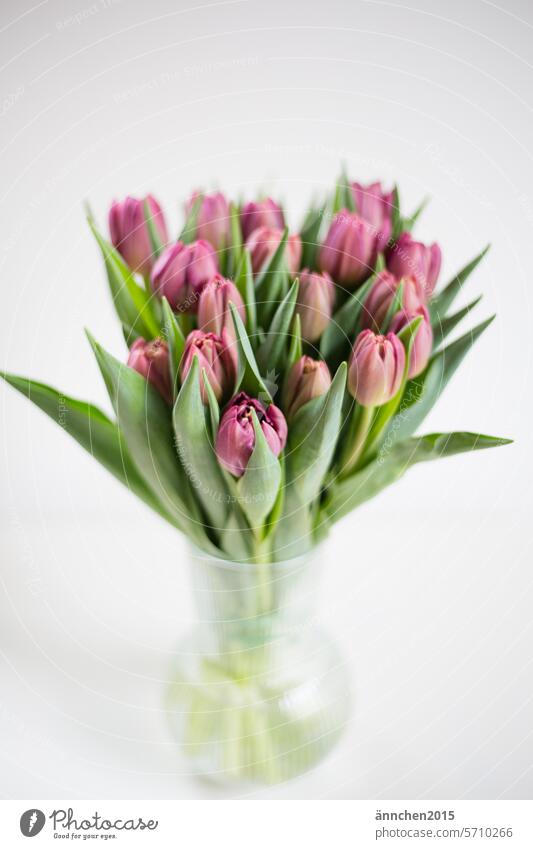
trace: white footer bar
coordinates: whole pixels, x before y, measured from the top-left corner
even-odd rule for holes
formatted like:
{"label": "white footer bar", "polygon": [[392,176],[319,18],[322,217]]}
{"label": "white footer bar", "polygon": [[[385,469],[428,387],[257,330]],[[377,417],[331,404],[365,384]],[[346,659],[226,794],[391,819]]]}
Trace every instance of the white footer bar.
{"label": "white footer bar", "polygon": [[0,801],[0,846],[11,847],[22,845],[39,847],[68,844],[127,847],[132,846],[159,847],[255,849],[364,849],[368,847],[415,847],[420,846],[450,848],[488,846],[515,849],[533,849],[533,803],[526,801],[409,801],[403,800],[325,801],[193,801],[121,800],[34,800]]}

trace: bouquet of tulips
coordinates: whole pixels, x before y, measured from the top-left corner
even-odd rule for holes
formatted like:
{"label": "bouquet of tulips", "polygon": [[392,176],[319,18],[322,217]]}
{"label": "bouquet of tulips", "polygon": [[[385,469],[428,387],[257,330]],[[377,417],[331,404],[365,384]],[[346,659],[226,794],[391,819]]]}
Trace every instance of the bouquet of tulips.
{"label": "bouquet of tulips", "polygon": [[204,551],[229,560],[262,563],[286,559],[312,548],[336,521],[393,482],[415,463],[502,444],[509,441],[469,432],[415,434],[468,350],[490,323],[490,317],[449,344],[445,340],[480,299],[450,314],[454,299],[487,250],[482,251],[446,285],[436,289],[441,265],[441,247],[418,242],[411,234],[422,208],[404,218],[397,189],[386,193],[379,182],[364,186],[343,176],[322,206],[310,209],[298,233],[289,233],[283,209],[270,197],[235,205],[222,194],[194,193],[185,206],[185,223],[177,239],[171,240],[161,207],[152,196],[113,203],[109,215],[110,242],[104,238],[89,213],[88,222],[102,253],[111,293],[129,353],[120,362],[89,336],[116,415],[115,422],[90,403],[73,399],[43,384],[9,374],[3,377],[53,418],[131,490]]}

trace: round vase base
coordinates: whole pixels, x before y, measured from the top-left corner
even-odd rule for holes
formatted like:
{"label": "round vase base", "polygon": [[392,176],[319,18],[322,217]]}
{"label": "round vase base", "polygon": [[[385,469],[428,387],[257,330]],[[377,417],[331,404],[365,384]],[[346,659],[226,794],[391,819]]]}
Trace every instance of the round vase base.
{"label": "round vase base", "polygon": [[322,631],[306,632],[304,640],[296,634],[290,639],[271,640],[268,644],[243,646],[241,641],[225,646],[224,653],[205,651],[201,645],[202,629],[197,629],[180,645],[165,700],[168,717],[173,735],[180,745],[193,773],[220,784],[255,782],[273,784],[289,780],[311,769],[326,757],[341,737],[350,716],[350,688],[344,665],[332,641]]}

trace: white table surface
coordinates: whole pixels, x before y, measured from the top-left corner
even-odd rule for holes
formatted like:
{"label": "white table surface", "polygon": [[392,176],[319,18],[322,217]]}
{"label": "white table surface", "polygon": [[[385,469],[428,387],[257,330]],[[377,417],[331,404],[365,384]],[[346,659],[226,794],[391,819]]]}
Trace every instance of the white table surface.
{"label": "white table surface", "polygon": [[[323,619],[343,647],[357,695],[349,731],[326,763],[298,780],[275,788],[235,787],[225,791],[190,774],[168,734],[160,699],[177,641],[195,619],[182,540],[131,498],[131,521],[13,523],[3,529],[2,599],[0,613],[1,656],[0,753],[3,797],[66,798],[523,798],[533,790],[531,716],[532,681],[529,648],[531,589],[522,542],[504,523],[470,516],[471,533],[466,533],[465,519],[451,513],[445,538],[437,521],[416,531],[416,546],[405,530],[405,519],[372,505],[339,526],[330,540],[322,594]],[[383,538],[384,522],[396,553],[389,559],[378,552],[377,542]]]}

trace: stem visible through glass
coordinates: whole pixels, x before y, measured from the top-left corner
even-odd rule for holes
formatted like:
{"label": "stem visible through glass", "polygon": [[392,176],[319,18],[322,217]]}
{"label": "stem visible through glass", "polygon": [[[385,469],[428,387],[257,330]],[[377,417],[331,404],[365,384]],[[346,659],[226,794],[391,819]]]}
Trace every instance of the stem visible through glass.
{"label": "stem visible through glass", "polygon": [[257,538],[256,542],[254,556],[254,561],[257,565],[256,573],[257,575],[257,606],[256,615],[267,614],[272,611],[273,601],[273,596],[271,579],[270,558],[270,546]]}

